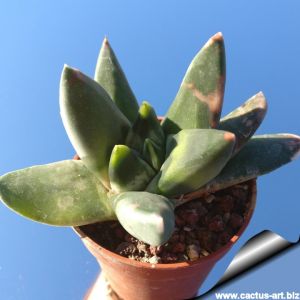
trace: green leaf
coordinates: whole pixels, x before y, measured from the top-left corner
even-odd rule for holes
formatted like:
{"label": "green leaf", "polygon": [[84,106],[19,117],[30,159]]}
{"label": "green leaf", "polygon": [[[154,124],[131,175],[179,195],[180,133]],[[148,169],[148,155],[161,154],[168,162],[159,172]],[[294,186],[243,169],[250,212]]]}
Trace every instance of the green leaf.
{"label": "green leaf", "polygon": [[171,134],[169,135],[167,135],[166,140],[166,149],[165,158],[167,158],[170,154],[177,144],[177,135]]}
{"label": "green leaf", "polygon": [[116,196],[112,199],[116,214],[121,224],[131,235],[144,242],[154,246],[160,245],[168,241],[172,234],[175,226],[174,209],[174,203],[170,200],[162,196],[145,192],[126,192]]}
{"label": "green leaf", "polygon": [[292,134],[270,134],[266,135],[255,136],[242,148],[240,152],[229,161],[220,174],[199,191],[215,191],[243,182],[268,173],[290,162],[300,155],[300,137]]}
{"label": "green leaf", "polygon": [[145,139],[149,138],[153,141],[164,150],[165,137],[159,121],[153,108],[148,102],[144,101],[140,106],[137,118],[134,123],[127,136],[126,141],[126,145],[142,153]]}
{"label": "green leaf", "polygon": [[[183,130],[173,137],[175,141],[173,149],[162,166],[160,172],[157,176],[159,177],[157,189],[159,193],[168,197],[184,194],[196,190],[205,184],[219,173],[225,165],[231,156],[235,141],[235,137],[232,133],[213,129],[187,129]],[[146,190],[152,192],[156,190],[151,182]],[[153,181],[156,182],[158,178],[154,178]]]}
{"label": "green leaf", "polygon": [[135,120],[138,112],[138,104],[134,94],[131,89],[124,73],[106,37],[102,44],[97,63],[95,74],[95,79],[107,92],[118,107],[128,119],[132,124]]}
{"label": "green leaf", "polygon": [[236,143],[234,153],[237,153],[247,142],[255,132],[262,122],[264,118],[267,111],[267,103],[265,98],[262,92],[260,92],[252,97],[242,105],[223,118],[221,120],[218,129],[228,131],[234,133],[236,137]]}
{"label": "green leaf", "polygon": [[109,187],[108,170],[109,159],[114,145],[119,144],[123,144],[125,138],[130,127],[130,123],[111,100],[109,96],[101,86],[93,80],[79,71],[66,66],[65,67],[62,74],[60,86],[60,106],[62,119],[66,130],[71,142],[77,153],[87,167],[96,174],[107,188]]}
{"label": "green leaf", "polygon": [[221,33],[218,33],[209,40],[192,61],[186,73],[179,90],[162,124],[162,126],[166,134],[176,134],[182,129],[205,128],[217,128],[222,108],[225,82],[225,54],[223,37]]}
{"label": "green leaf", "polygon": [[109,167],[109,174],[111,186],[113,191],[118,193],[126,191],[135,191],[144,190],[147,185],[150,181],[155,175],[155,171],[143,160],[141,159],[135,151],[124,145],[116,145],[113,150],[110,160]]}
{"label": "green leaf", "polygon": [[102,221],[116,219],[114,212],[107,199],[106,190],[99,181],[84,165],[82,161],[67,160],[50,164],[32,167],[8,173],[0,178],[0,195],[3,201],[9,208],[22,215],[36,221],[53,225],[68,226],[77,226]]}
{"label": "green leaf", "polygon": [[165,153],[164,148],[163,148],[159,146],[154,142],[150,139],[148,138],[146,139],[145,140],[143,150],[143,156],[149,164],[153,165],[152,166],[155,170],[159,170],[161,166],[164,161]]}

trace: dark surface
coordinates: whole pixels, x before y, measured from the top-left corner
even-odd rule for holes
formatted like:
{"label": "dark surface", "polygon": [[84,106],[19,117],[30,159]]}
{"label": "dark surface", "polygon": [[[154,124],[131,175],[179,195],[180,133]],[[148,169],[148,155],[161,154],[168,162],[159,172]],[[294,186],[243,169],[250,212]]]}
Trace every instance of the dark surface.
{"label": "dark surface", "polygon": [[175,213],[175,221],[176,225],[175,230],[168,242],[158,247],[154,247],[136,239],[126,232],[118,222],[106,222],[83,226],[80,228],[90,237],[105,248],[118,254],[135,260],[152,263],[173,263],[192,260],[207,256],[216,251],[229,242],[239,230],[244,223],[244,218],[249,210],[250,204],[249,198],[250,184],[244,183],[189,202],[176,208]]}

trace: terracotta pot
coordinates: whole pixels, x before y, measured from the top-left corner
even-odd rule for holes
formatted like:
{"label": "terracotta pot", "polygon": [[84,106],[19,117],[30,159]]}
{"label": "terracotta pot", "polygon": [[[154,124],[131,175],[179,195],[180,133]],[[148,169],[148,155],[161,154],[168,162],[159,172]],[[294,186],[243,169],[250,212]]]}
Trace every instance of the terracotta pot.
{"label": "terracotta pot", "polygon": [[[189,299],[195,296],[199,288],[213,267],[231,248],[246,228],[252,216],[256,202],[256,180],[252,180],[249,187],[250,191],[249,195],[250,199],[250,206],[243,225],[235,236],[231,239],[229,243],[210,255],[193,262],[185,262],[169,264],[152,264],[135,261],[118,255],[104,248],[96,242],[84,232],[84,227],[74,227],[75,231],[79,235],[87,249],[95,256],[111,287],[121,299],[128,300],[176,300]],[[85,298],[86,300],[99,299],[105,299],[99,295],[103,292],[103,283],[106,283],[99,277]],[[107,299],[118,299],[112,292]]]}

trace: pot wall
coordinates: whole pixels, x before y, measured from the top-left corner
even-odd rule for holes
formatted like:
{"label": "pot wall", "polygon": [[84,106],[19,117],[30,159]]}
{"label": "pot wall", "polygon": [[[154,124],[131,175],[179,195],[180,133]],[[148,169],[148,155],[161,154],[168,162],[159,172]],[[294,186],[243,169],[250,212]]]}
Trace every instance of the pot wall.
{"label": "pot wall", "polygon": [[[112,288],[122,299],[127,300],[179,300],[191,298],[195,296],[199,288],[213,267],[231,248],[238,239],[247,226],[252,216],[256,201],[256,181],[252,180],[250,185],[251,193],[251,204],[244,225],[229,243],[214,253],[206,257],[193,262],[189,262],[169,264],[157,264],[153,265],[146,263],[139,262],[120,256],[105,249],[96,243],[84,233],[83,228],[79,227],[74,228],[81,238],[88,250],[95,256]],[[96,290],[98,280],[92,289]],[[95,294],[90,291],[90,294]]]}

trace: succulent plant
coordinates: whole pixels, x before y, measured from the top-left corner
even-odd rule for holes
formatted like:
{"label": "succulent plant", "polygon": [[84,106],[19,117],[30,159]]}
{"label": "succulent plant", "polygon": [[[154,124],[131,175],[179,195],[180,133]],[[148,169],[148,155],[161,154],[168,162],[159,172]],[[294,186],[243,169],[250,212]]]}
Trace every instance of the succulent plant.
{"label": "succulent plant", "polygon": [[94,79],[71,67],[65,66],[62,73],[60,87],[60,107],[62,120],[71,142],[81,160],[67,160],[39,166],[35,166],[5,174],[0,179],[0,193],[2,201],[10,208],[24,216],[43,223],[65,226],[77,226],[102,221],[118,219],[124,228],[135,237],[152,245],[160,245],[168,240],[174,229],[174,208],[200,195],[213,192],[263,175],[293,160],[300,153],[300,137],[292,134],[277,134],[256,136],[252,137],[264,118],[267,110],[267,104],[263,93],[258,93],[228,115],[220,119],[225,85],[225,54],[222,33],[218,33],[209,40],[195,57],[189,67],[173,103],[161,123],[149,102],[144,102],[139,106],[117,59],[107,39],[103,42],[97,64]]}

